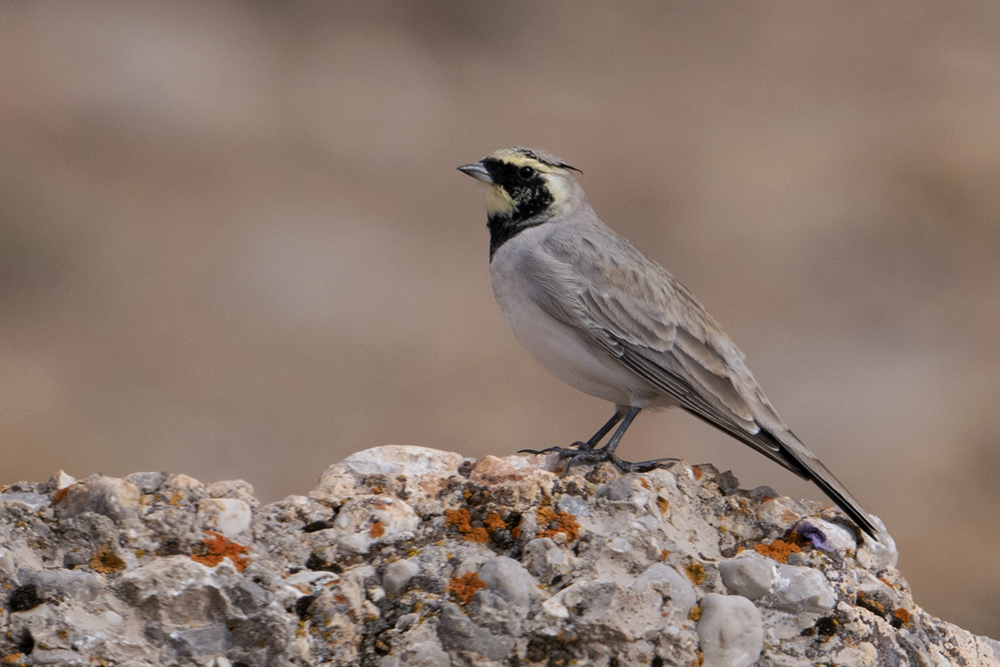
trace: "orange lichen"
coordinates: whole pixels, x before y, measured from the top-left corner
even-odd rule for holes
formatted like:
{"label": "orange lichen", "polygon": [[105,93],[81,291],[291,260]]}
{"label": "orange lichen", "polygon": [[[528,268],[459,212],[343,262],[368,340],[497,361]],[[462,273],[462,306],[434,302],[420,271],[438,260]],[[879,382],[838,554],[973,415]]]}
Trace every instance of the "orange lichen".
{"label": "orange lichen", "polygon": [[[57,490],[53,495],[53,504],[57,504],[66,498],[69,492],[76,484],[71,485]],[[14,655],[20,655],[19,653]]]}
{"label": "orange lichen", "polygon": [[656,503],[661,515],[666,515],[669,509],[670,505],[669,500],[665,498],[658,496],[656,500]]}
{"label": "orange lichen", "polygon": [[549,506],[541,506],[536,511],[536,517],[538,525],[544,525],[556,519],[556,512]]}
{"label": "orange lichen", "polygon": [[248,552],[250,548],[231,541],[221,534],[210,530],[205,532],[210,536],[201,540],[205,554],[194,554],[190,557],[197,562],[212,568],[222,562],[225,558],[229,558],[234,564],[238,571],[242,571],[248,566],[249,561],[241,555]]}
{"label": "orange lichen", "polygon": [[0,661],[4,664],[23,664],[24,657],[23,653],[17,652],[19,653],[14,653],[5,655]]}
{"label": "orange lichen", "polygon": [[506,524],[497,512],[494,511],[489,513],[484,523],[487,530],[491,532],[498,530],[502,530],[506,529]]}
{"label": "orange lichen", "polygon": [[369,531],[370,536],[373,538],[377,538],[381,536],[385,533],[385,525],[380,521],[376,520],[373,521]]}
{"label": "orange lichen", "polygon": [[910,623],[910,612],[903,608],[898,608],[894,610],[893,615],[894,619],[901,625],[909,627]]}
{"label": "orange lichen", "polygon": [[800,546],[791,541],[786,541],[778,539],[769,544],[760,543],[754,546],[754,550],[760,554],[771,558],[781,563],[787,563],[788,556],[792,553],[802,552]]}
{"label": "orange lichen", "polygon": [[478,590],[487,588],[486,584],[479,578],[477,572],[471,572],[464,575],[450,579],[449,583],[446,590],[454,594],[456,598],[463,604],[470,602],[474,594]]}
{"label": "orange lichen", "polygon": [[175,490],[171,497],[167,502],[173,506],[178,506],[182,504],[183,500],[183,496],[179,490]]}
{"label": "orange lichen", "polygon": [[579,525],[575,516],[566,512],[556,512],[549,507],[541,507],[536,510],[536,517],[538,525],[541,528],[536,535],[537,538],[552,537],[559,533],[564,533],[569,540],[576,540],[579,536]]}
{"label": "orange lichen", "polygon": [[692,466],[693,474],[696,480],[700,480],[704,473],[700,467],[696,466]]}
{"label": "orange lichen", "polygon": [[700,620],[702,614],[702,610],[700,606],[696,605],[690,608],[688,615],[688,619],[696,622]]}
{"label": "orange lichen", "polygon": [[685,570],[689,578],[695,586],[700,585],[706,578],[705,568],[701,563],[693,562],[685,566]]}
{"label": "orange lichen", "polygon": [[670,551],[666,549],[662,549],[660,553],[660,556],[659,556],[661,560],[666,560],[666,559],[669,555]]}
{"label": "orange lichen", "polygon": [[446,526],[454,526],[461,532],[471,529],[471,516],[468,510],[464,509],[450,510],[452,509],[444,509],[445,521]]}
{"label": "orange lichen", "polygon": [[884,604],[876,600],[866,597],[863,592],[858,592],[856,599],[856,605],[872,612],[884,618],[885,618],[888,612]]}
{"label": "orange lichen", "polygon": [[90,566],[93,571],[102,574],[107,574],[118,571],[126,567],[125,561],[112,551],[109,545],[103,545],[95,552],[90,561]]}
{"label": "orange lichen", "polygon": [[471,516],[468,510],[464,509],[453,510],[445,509],[446,526],[454,526],[467,541],[479,543],[485,543],[490,541],[489,534],[485,527],[473,527],[471,524]]}

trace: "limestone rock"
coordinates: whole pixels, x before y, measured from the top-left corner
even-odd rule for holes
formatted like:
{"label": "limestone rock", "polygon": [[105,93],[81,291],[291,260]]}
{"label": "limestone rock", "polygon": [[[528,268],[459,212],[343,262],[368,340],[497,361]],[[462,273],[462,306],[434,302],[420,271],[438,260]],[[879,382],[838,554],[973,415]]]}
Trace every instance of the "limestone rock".
{"label": "limestone rock", "polygon": [[916,664],[1000,667],[1000,644],[934,618],[917,606],[896,564],[898,554],[889,534],[876,541],[855,534],[842,514],[814,502],[792,500],[767,487],[742,491],[733,475],[683,463],[642,474],[620,475],[608,466],[559,474],[556,459],[537,456],[485,457],[477,461],[426,448],[391,446],[361,451],[328,468],[313,491],[262,507],[246,482],[230,480],[206,484],[182,474],[136,473],[122,479],[95,476],[78,480],[61,471],[44,483],[19,483],[0,490],[0,660],[11,665],[237,666],[348,665],[371,667],[478,665],[703,665],[707,667]]}

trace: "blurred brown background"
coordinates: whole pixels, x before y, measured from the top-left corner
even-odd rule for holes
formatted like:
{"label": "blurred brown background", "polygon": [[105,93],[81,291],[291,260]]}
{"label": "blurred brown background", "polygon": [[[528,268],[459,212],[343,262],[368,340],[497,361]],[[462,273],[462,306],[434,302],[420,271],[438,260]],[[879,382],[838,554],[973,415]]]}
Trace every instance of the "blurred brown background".
{"label": "blurred brown background", "polygon": [[[931,612],[979,633],[1000,637],[1000,579],[994,553],[1000,545],[1000,343],[1000,7],[994,3],[912,3],[901,13],[867,5],[496,3],[439,2],[304,3],[2,3],[0,22],[0,483],[46,479],[59,467],[73,474],[182,471],[204,480],[247,478],[265,502],[309,490],[324,467],[359,449],[395,442],[454,450],[472,456],[565,443],[588,436],[610,415],[610,406],[563,386],[531,361],[508,332],[490,292],[482,189],[454,169],[502,146],[523,145],[551,150],[585,172],[582,181],[598,213],[691,287],[747,353],[751,367],[786,420],[895,535],[917,600]],[[794,496],[821,497],[817,490],[685,414],[641,416],[621,450],[631,460],[672,454],[734,470],[745,487],[768,484]]]}

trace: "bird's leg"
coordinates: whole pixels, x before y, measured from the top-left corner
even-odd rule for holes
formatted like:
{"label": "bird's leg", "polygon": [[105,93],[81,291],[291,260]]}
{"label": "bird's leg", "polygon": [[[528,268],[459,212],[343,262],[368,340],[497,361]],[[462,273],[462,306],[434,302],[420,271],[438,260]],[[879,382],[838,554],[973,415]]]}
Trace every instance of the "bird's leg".
{"label": "bird's leg", "polygon": [[[599,451],[605,452],[609,456],[613,454],[624,434],[640,411],[640,407],[630,407],[624,415],[620,412],[616,412],[615,417],[604,426],[594,437],[600,436],[597,440],[603,437],[605,433],[619,421],[623,420],[609,441]],[[585,444],[591,445],[586,449],[593,449],[594,439]]]}
{"label": "bird's leg", "polygon": [[[571,446],[577,446],[577,450],[564,447],[553,447],[542,450],[520,450],[520,453],[540,454],[553,452],[569,458],[563,473],[567,474],[572,466],[579,463],[593,463],[610,462],[622,472],[644,472],[657,467],[660,462],[677,460],[672,458],[667,458],[633,463],[621,460],[613,454],[625,432],[641,410],[638,406],[628,408],[619,408],[609,421],[586,442],[576,442]],[[617,424],[617,429],[604,447],[596,448],[596,444]]]}
{"label": "bird's leg", "polygon": [[640,462],[629,462],[619,459],[614,452],[627,429],[642,408],[632,406],[624,413],[616,413],[616,419],[607,425],[606,430],[610,430],[611,426],[620,419],[621,423],[606,445],[598,449],[586,449],[580,446],[580,451],[568,461],[565,468],[567,473],[574,464],[588,462],[597,463],[605,461],[611,462],[617,468],[624,473],[649,471],[657,467],[660,463],[668,461],[676,461],[676,458],[664,458]]}
{"label": "bird's leg", "polygon": [[[568,447],[576,447],[581,451],[592,451],[595,447],[614,426],[620,422],[625,415],[625,411],[621,408],[617,408],[615,414],[586,442],[578,441],[573,443]],[[565,456],[573,456],[578,452],[566,447],[551,447],[541,450],[533,450],[527,449],[519,450],[519,453],[525,453],[538,454],[556,452]]]}
{"label": "bird's leg", "polygon": [[622,420],[625,415],[624,411],[617,408],[614,414],[588,441],[584,442],[578,441],[573,443],[570,447],[576,447],[581,451],[586,451],[593,450],[599,441],[600,442],[610,430]]}

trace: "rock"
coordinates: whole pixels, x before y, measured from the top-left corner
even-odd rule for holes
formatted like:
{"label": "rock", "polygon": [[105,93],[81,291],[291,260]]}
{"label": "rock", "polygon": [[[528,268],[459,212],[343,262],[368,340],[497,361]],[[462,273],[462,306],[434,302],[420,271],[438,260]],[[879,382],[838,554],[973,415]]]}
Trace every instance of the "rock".
{"label": "rock", "polygon": [[487,629],[475,625],[462,611],[458,606],[452,603],[446,603],[443,607],[439,629],[439,637],[443,647],[465,651],[485,657],[489,660],[498,661],[510,656],[516,642],[515,638],[507,636],[498,636],[491,633]]}
{"label": "rock", "polygon": [[771,592],[769,606],[794,614],[803,613],[827,614],[835,608],[836,599],[831,585],[821,571],[805,567],[786,565],[779,565],[776,583]]}
{"label": "rock", "polygon": [[383,586],[386,592],[390,595],[396,595],[404,589],[409,581],[420,572],[419,562],[415,559],[406,559],[392,562],[387,566],[383,575]]}
{"label": "rock", "polygon": [[718,568],[725,586],[730,590],[753,601],[759,600],[770,593],[777,578],[777,562],[769,558],[747,552],[745,555],[719,562]]}
{"label": "rock", "polygon": [[556,544],[552,539],[546,537],[532,540],[525,546],[522,559],[525,566],[533,576],[546,585],[550,584],[555,578],[565,575],[572,571],[576,559],[569,550]]}
{"label": "rock", "polygon": [[857,541],[853,532],[844,526],[835,524],[816,518],[806,518],[797,523],[794,530],[799,537],[808,541],[815,548],[827,553],[838,554],[843,557],[854,551],[857,547]]}
{"label": "rock", "polygon": [[41,650],[33,651],[31,654],[35,665],[53,665],[70,667],[81,666],[87,664],[86,659],[76,652],[68,649],[54,649],[50,650]]}
{"label": "rock", "polygon": [[208,498],[198,501],[198,513],[205,517],[206,526],[232,538],[249,529],[252,517],[249,505],[241,500],[226,498]]}
{"label": "rock", "polygon": [[662,582],[666,584],[669,597],[676,609],[685,615],[696,605],[696,592],[689,579],[680,574],[676,569],[663,563],[654,563],[638,577],[633,585],[636,590],[642,593],[652,584]]}
{"label": "rock", "polygon": [[84,512],[91,512],[105,516],[115,521],[120,521],[136,514],[138,508],[140,495],[138,489],[131,483],[125,480],[96,475],[64,489],[65,497],[56,501],[58,514],[64,518],[74,517]]}
{"label": "rock", "polygon": [[408,666],[589,664],[742,666],[754,663],[792,667],[820,664],[963,664],[1000,667],[1000,644],[933,618],[917,605],[895,563],[898,556],[889,534],[859,540],[844,516],[815,502],[792,500],[771,489],[741,490],[732,475],[683,463],[641,474],[620,475],[610,466],[555,472],[556,456],[485,457],[476,461],[432,449],[391,446],[360,452],[327,469],[315,489],[262,507],[245,481],[227,480],[205,484],[184,474],[136,473],[124,479],[95,476],[78,481],[62,472],[44,483],[19,483],[0,490],[0,655],[13,664],[235,667],[310,665]]}
{"label": "rock", "polygon": [[166,473],[158,472],[142,472],[129,474],[125,479],[137,487],[141,494],[151,494],[157,491],[161,487],[168,476]]}
{"label": "rock", "polygon": [[760,612],[750,600],[739,595],[726,596],[712,593],[705,596],[700,603],[701,615],[697,628],[704,660],[703,667],[748,667],[759,659],[763,646],[763,626]]}
{"label": "rock", "polygon": [[72,598],[84,602],[89,602],[97,597],[105,587],[105,583],[100,576],[91,572],[72,570],[55,569],[57,570],[44,570],[33,575],[31,579],[36,587],[39,596],[51,600],[62,598]]}
{"label": "rock", "polygon": [[529,609],[533,598],[540,597],[536,579],[516,560],[503,556],[490,559],[479,569],[478,576],[489,589],[496,592],[514,606],[525,611]]}
{"label": "rock", "polygon": [[391,543],[413,538],[420,521],[412,507],[402,500],[389,496],[381,495],[352,498],[344,504],[333,524],[335,543],[341,549],[348,552],[360,554],[367,553],[373,545]]}
{"label": "rock", "polygon": [[168,634],[168,640],[180,658],[189,659],[205,656],[213,656],[224,653],[233,643],[231,634],[226,624],[222,623],[215,623],[201,627],[180,629]]}
{"label": "rock", "polygon": [[69,487],[78,482],[77,480],[62,470],[58,470],[49,481],[49,485],[57,490],[61,490]]}
{"label": "rock", "polygon": [[0,547],[0,572],[9,576],[14,576],[16,569],[13,551],[4,547]]}
{"label": "rock", "polygon": [[719,563],[719,569],[724,585],[730,590],[753,601],[759,601],[762,605],[795,614],[802,613],[828,613],[833,610],[836,600],[832,586],[821,571],[807,567],[781,564],[769,558],[753,553],[748,553]]}

